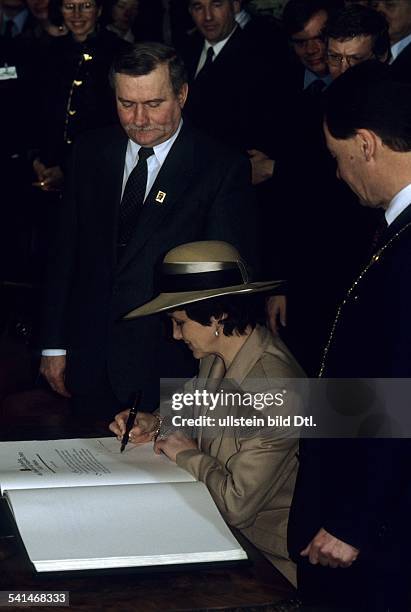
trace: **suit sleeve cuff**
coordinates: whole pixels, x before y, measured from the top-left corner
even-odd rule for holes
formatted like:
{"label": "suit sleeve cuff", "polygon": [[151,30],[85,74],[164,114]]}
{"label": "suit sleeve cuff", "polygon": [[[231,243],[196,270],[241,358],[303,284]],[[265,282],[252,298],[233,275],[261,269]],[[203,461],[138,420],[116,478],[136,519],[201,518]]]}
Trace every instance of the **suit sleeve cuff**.
{"label": "suit sleeve cuff", "polygon": [[204,455],[200,450],[196,449],[190,449],[179,452],[176,457],[176,461],[177,465],[192,474],[195,478],[199,479],[199,472],[200,464],[201,460]]}

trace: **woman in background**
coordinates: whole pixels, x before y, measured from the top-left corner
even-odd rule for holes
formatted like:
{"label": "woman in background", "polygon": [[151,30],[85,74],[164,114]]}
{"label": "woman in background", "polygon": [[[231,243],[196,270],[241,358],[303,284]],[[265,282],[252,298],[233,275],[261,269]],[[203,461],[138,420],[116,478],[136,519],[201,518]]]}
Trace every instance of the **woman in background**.
{"label": "woman in background", "polygon": [[54,39],[48,54],[48,60],[42,72],[43,80],[39,85],[43,119],[40,123],[41,131],[38,136],[40,152],[32,164],[42,190],[49,191],[61,188],[63,180],[63,167],[71,146],[78,136],[87,130],[105,126],[117,122],[117,117],[114,97],[108,81],[108,73],[113,58],[120,49],[126,43],[104,28],[100,29],[98,21],[102,11],[101,0],[56,0],[50,7],[50,14],[54,23],[63,25],[69,32],[64,36]]}

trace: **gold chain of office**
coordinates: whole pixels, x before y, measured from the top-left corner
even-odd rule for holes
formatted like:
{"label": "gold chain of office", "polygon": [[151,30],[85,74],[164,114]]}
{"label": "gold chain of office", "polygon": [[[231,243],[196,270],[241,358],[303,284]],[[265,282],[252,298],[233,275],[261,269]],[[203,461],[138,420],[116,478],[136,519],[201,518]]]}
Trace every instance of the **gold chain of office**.
{"label": "gold chain of office", "polygon": [[359,284],[372,266],[379,262],[382,255],[390,245],[400,237],[404,231],[411,227],[411,221],[402,228],[384,245],[373,255],[370,261],[367,265],[361,272],[347,292],[346,296],[338,308],[331,330],[329,337],[324,350],[322,361],[319,373],[319,378],[323,375],[328,354],[331,344],[334,338],[336,328],[340,318],[343,309],[350,298],[354,290],[356,290]]}

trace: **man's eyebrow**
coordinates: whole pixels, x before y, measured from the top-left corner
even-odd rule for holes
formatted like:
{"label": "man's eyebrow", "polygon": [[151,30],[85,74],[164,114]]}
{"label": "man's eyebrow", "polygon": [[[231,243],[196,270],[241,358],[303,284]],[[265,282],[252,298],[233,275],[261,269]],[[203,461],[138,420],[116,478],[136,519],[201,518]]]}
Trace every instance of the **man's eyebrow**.
{"label": "man's eyebrow", "polygon": [[[155,98],[153,99],[145,100],[141,102],[142,104],[159,103],[164,102],[165,100],[165,98]],[[118,95],[117,98],[120,102],[124,102],[133,103],[133,104],[138,103],[134,100],[130,100],[126,98],[124,98]]]}
{"label": "man's eyebrow", "polygon": [[159,103],[164,101],[166,99],[162,98],[154,98],[156,99],[152,99],[144,101],[143,100],[143,104],[155,103]]}

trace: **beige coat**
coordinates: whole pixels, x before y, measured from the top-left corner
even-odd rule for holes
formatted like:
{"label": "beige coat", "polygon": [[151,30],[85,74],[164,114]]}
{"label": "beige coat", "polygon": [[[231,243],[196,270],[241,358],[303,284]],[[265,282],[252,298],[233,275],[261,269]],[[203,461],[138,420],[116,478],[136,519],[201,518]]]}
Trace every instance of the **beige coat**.
{"label": "beige coat", "polygon": [[[288,515],[296,479],[298,439],[292,436],[282,427],[271,427],[244,435],[244,430],[223,427],[216,430],[214,436],[205,437],[204,432],[198,430],[199,449],[181,451],[177,456],[177,464],[206,484],[223,517],[229,525],[237,528],[295,585],[295,567],[288,556],[286,539]],[[221,358],[210,356],[202,361],[198,378],[214,389],[220,384],[228,380],[239,386],[243,392],[267,391],[276,392],[282,388],[281,382],[272,379],[304,377],[304,373],[279,338],[274,336],[265,328],[257,326],[239,352],[226,373]],[[281,408],[275,408],[275,413],[283,416],[298,414],[298,403],[289,397]],[[247,414],[247,408],[235,406],[225,409],[228,415]],[[202,409],[202,414],[211,414],[209,409]]]}

